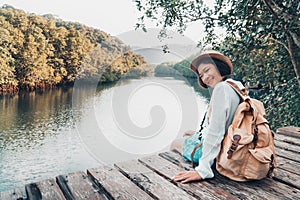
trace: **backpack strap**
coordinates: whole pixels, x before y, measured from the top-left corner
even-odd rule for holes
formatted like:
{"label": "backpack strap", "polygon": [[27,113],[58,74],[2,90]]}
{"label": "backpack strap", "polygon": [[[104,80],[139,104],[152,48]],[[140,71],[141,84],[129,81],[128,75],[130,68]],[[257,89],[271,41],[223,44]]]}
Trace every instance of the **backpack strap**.
{"label": "backpack strap", "polygon": [[[249,95],[248,94],[248,90],[246,88],[241,90],[233,81],[228,80],[224,81],[229,84],[235,91],[239,96],[240,98],[240,103],[243,102],[247,102],[253,111],[253,122],[256,122],[258,112],[257,114],[257,112],[256,107],[254,110],[253,103],[252,104],[251,99]],[[236,127],[240,126],[236,124]],[[255,124],[257,123],[252,123]],[[253,128],[255,128],[254,126]]]}
{"label": "backpack strap", "polygon": [[202,146],[202,142],[201,142],[196,145],[195,146],[191,154],[191,158],[192,166],[195,167],[196,165],[194,161],[194,155],[197,149],[201,146]]}
{"label": "backpack strap", "polygon": [[[206,111],[201,122],[199,131],[197,132],[201,132],[204,128],[204,126],[203,126],[206,118],[207,112],[208,111]],[[200,137],[200,139],[201,139],[201,138]]]}
{"label": "backpack strap", "polygon": [[235,83],[229,80],[224,81],[229,84],[236,92],[240,97],[242,101],[246,101],[246,100],[251,98],[248,96],[248,91],[245,89],[241,90]]}

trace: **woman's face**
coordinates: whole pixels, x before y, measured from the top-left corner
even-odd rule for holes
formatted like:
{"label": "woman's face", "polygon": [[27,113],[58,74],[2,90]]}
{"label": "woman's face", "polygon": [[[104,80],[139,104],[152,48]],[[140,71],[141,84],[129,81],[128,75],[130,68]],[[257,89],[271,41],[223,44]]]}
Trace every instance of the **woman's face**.
{"label": "woman's face", "polygon": [[199,76],[203,82],[205,84],[209,87],[214,88],[216,84],[222,81],[223,77],[222,77],[217,69],[218,68],[214,65],[210,63],[206,64],[202,63],[198,66],[198,70]]}

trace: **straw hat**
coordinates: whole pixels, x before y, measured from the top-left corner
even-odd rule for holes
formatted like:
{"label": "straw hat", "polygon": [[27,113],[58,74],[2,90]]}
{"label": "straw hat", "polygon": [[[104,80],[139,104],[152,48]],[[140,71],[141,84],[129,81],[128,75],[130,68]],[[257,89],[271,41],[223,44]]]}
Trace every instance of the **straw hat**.
{"label": "straw hat", "polygon": [[[202,53],[191,62],[190,67],[196,74],[199,75],[198,72],[198,66],[201,59],[206,58],[214,58],[220,60],[224,62],[228,65],[230,69],[230,73],[229,76],[232,72],[233,66],[229,58],[224,55],[221,53],[217,51],[213,50],[208,50]],[[198,76],[198,79],[200,86],[204,87],[202,88],[207,88],[207,84],[206,86],[199,77],[200,76]]]}

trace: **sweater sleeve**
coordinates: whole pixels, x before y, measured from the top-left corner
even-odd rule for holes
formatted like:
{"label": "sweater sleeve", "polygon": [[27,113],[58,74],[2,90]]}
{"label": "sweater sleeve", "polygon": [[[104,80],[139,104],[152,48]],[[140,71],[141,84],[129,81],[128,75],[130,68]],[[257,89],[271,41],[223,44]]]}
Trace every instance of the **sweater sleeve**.
{"label": "sweater sleeve", "polygon": [[202,150],[202,155],[199,161],[199,165],[194,169],[198,172],[202,179],[211,178],[214,176],[213,172],[211,167],[221,148],[221,143],[224,137],[225,132],[226,128],[226,122],[228,121],[231,102],[231,98],[229,97],[224,84],[220,83],[221,84],[217,84],[213,91],[211,99],[211,113],[207,133],[204,138]]}

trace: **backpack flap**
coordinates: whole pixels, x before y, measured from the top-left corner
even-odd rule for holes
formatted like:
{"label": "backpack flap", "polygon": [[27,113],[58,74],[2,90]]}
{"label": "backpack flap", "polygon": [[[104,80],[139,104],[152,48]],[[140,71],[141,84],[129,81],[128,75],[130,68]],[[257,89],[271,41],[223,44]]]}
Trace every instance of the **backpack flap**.
{"label": "backpack flap", "polygon": [[233,142],[233,139],[234,135],[240,135],[242,139],[238,140],[240,145],[244,145],[248,144],[252,142],[254,138],[253,131],[252,132],[254,121],[252,113],[255,110],[251,109],[250,105],[248,102],[244,102],[240,103],[236,111],[231,125],[228,129],[228,137],[232,139]]}

